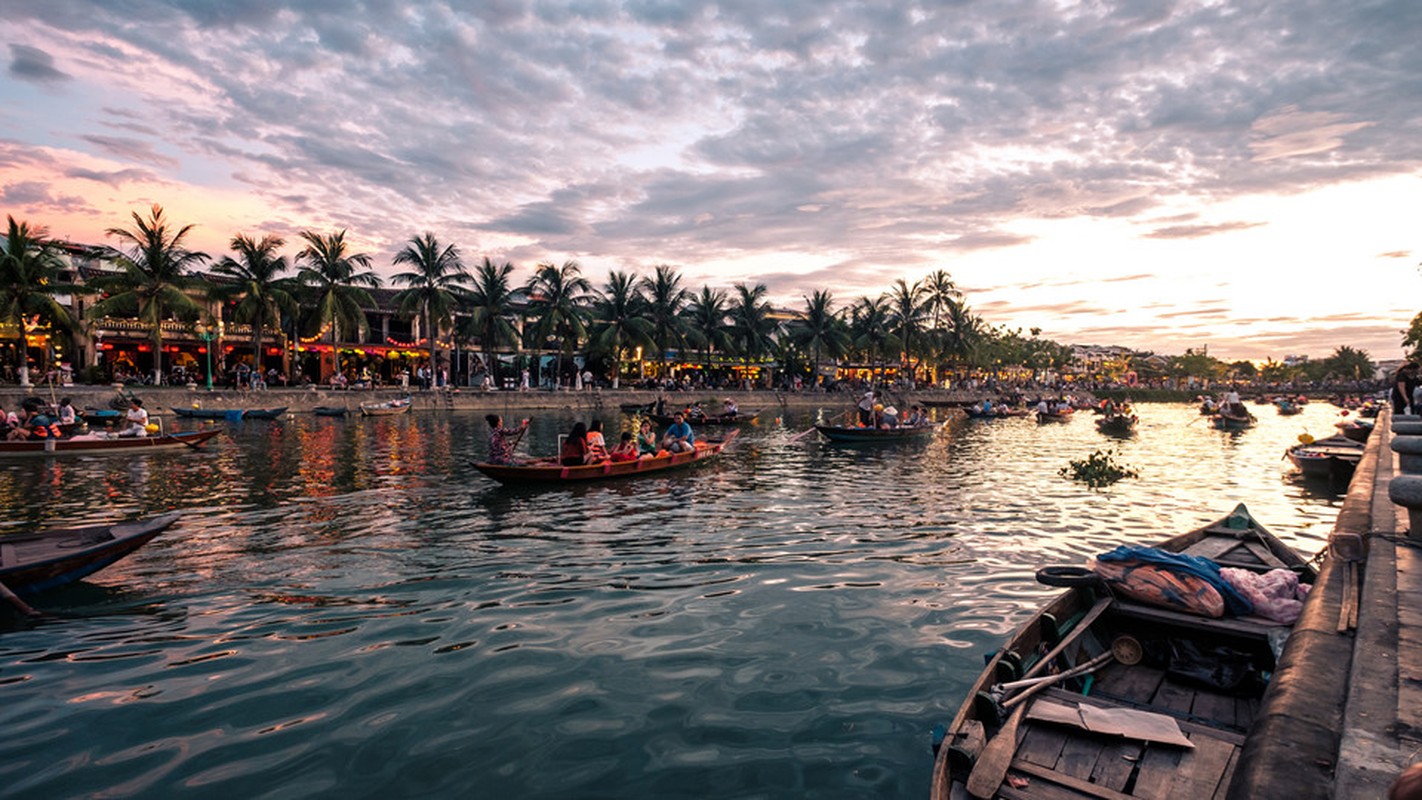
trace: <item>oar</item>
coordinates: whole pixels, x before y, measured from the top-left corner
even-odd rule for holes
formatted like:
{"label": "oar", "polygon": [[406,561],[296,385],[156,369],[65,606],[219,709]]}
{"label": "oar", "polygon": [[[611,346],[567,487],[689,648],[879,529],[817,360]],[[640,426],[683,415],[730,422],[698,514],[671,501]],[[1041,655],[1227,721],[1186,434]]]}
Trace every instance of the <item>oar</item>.
{"label": "oar", "polygon": [[[811,425],[808,429],[794,436],[789,440],[792,442],[797,442],[806,436],[816,431],[817,429],[816,425]],[[851,412],[844,412],[830,419],[829,423],[842,419]]]}
{"label": "oar", "polygon": [[0,582],[0,597],[8,601],[19,611],[28,616],[41,616],[39,612],[27,604],[2,582]]}
{"label": "oar", "polygon": [[[1006,776],[1016,750],[1016,733],[1026,709],[1025,699],[1050,684],[1049,680],[1034,685],[1013,700],[1017,705],[1007,721],[979,755],[969,776],[966,787],[972,796],[982,798],[992,798]],[[1070,644],[1089,628],[1111,603],[1111,598],[1107,597],[1097,601],[1071,632],[1029,670],[1023,678],[1031,678],[1040,672]]]}

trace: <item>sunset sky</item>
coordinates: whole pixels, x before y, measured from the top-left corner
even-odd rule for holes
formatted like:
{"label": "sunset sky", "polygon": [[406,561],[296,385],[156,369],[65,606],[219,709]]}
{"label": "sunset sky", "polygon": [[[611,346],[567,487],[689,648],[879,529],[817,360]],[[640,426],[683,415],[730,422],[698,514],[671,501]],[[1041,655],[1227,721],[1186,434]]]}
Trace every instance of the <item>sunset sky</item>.
{"label": "sunset sky", "polygon": [[467,263],[512,261],[522,282],[538,262],[577,260],[596,284],[613,268],[648,273],[660,262],[678,267],[691,287],[763,281],[777,305],[799,308],[810,291],[828,287],[842,303],[944,268],[989,324],[1040,329],[1057,342],[1122,345],[1174,355],[1201,346],[1223,359],[1329,355],[1339,344],[1365,349],[1377,360],[1401,356],[1401,332],[1422,306],[1422,46],[1422,4],[1416,0],[1245,2],[946,2],[495,0],[468,3],[196,0],[105,2],[0,0],[5,67],[0,77],[0,209],[77,242],[114,244],[103,233],[158,202],[176,222],[197,224],[191,246],[221,256],[234,233],[284,235],[342,229],[389,275],[391,255],[424,230],[460,247]]}

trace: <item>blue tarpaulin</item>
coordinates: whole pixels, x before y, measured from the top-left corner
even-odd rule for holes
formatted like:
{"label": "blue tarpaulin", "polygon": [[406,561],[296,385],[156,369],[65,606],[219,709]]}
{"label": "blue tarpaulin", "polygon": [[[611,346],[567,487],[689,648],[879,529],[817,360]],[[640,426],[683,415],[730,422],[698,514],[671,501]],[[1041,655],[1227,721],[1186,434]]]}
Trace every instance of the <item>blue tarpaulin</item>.
{"label": "blue tarpaulin", "polygon": [[1122,545],[1109,552],[1097,556],[1097,561],[1135,561],[1152,564],[1173,571],[1193,575],[1207,582],[1219,592],[1229,613],[1236,616],[1253,614],[1254,608],[1250,600],[1241,594],[1222,577],[1219,566],[1209,559],[1167,551],[1156,548],[1131,545]]}

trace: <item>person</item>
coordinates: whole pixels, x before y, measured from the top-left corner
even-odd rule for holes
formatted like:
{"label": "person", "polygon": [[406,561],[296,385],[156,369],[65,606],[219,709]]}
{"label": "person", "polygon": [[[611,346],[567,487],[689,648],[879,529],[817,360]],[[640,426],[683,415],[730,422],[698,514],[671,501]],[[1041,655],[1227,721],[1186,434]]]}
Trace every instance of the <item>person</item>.
{"label": "person", "polygon": [[619,442],[609,453],[609,459],[614,462],[623,462],[637,460],[639,453],[639,448],[631,432],[623,432]]}
{"label": "person", "polygon": [[666,400],[664,396],[659,394],[655,404],[655,413],[659,416],[665,416],[666,412]]}
{"label": "person", "polygon": [[589,463],[595,463],[607,460],[608,454],[601,420],[593,420],[587,430],[586,440],[589,459]]}
{"label": "person", "polygon": [[70,425],[75,423],[77,419],[77,414],[72,404],[71,398],[65,397],[61,399],[56,411],[59,424],[64,425]]}
{"label": "person", "polygon": [[1416,362],[1408,361],[1400,367],[1394,375],[1391,396],[1394,414],[1403,414],[1408,412],[1408,405],[1411,401],[1413,390],[1420,382],[1418,376],[1419,366]]}
{"label": "person", "polygon": [[1045,397],[1040,399],[1035,408],[1036,413],[1040,415],[1047,415],[1051,413],[1051,409],[1049,405],[1048,401]]}
{"label": "person", "polygon": [[922,407],[916,404],[911,407],[911,412],[909,416],[907,424],[911,427],[916,427],[924,425],[928,423],[927,417]]}
{"label": "person", "polygon": [[723,414],[729,417],[733,417],[738,415],[738,405],[733,398],[728,397],[724,399]]}
{"label": "person", "polygon": [[580,466],[589,463],[589,455],[586,437],[588,432],[585,424],[581,422],[576,422],[566,437],[560,453],[560,463],[564,466]]}
{"label": "person", "polygon": [[656,456],[659,450],[659,445],[650,419],[643,419],[640,424],[636,438],[638,456]]}
{"label": "person", "polygon": [[690,425],[686,421],[685,416],[682,412],[678,412],[673,415],[673,423],[666,432],[663,438],[663,448],[672,453],[685,452],[690,452],[695,449],[694,440],[694,434]]}
{"label": "person", "polygon": [[14,428],[19,425],[19,419],[17,414],[12,411],[7,411],[0,405],[0,434],[4,434],[8,436],[8,433]]}
{"label": "person", "polygon": [[688,419],[700,420],[705,418],[705,413],[699,401],[695,401],[688,410],[686,415]]}
{"label": "person", "polygon": [[527,368],[521,369],[520,386],[520,391],[528,391],[530,387],[530,372]]}
{"label": "person", "polygon": [[871,417],[869,427],[876,428],[880,428],[883,423],[884,404],[880,403],[875,403],[871,410]]}
{"label": "person", "polygon": [[407,367],[402,367],[399,373],[400,386],[402,391],[408,391],[410,378],[410,373]]}
{"label": "person", "polygon": [[874,406],[874,392],[871,390],[865,392],[857,404],[859,420],[860,427],[872,427],[872,418]]}
{"label": "person", "polygon": [[895,428],[899,426],[898,415],[898,409],[894,406],[889,406],[883,410],[881,418],[880,427],[891,428]]}
{"label": "person", "polygon": [[501,416],[494,414],[488,414],[485,418],[490,427],[489,442],[489,463],[503,465],[515,465],[519,463],[514,456],[514,451],[519,441],[528,428],[530,420],[526,418],[522,420],[518,428],[504,428]]}
{"label": "person", "polygon": [[126,427],[118,434],[123,437],[135,437],[147,435],[147,428],[149,421],[149,416],[143,405],[142,399],[131,396],[129,408],[125,415]]}

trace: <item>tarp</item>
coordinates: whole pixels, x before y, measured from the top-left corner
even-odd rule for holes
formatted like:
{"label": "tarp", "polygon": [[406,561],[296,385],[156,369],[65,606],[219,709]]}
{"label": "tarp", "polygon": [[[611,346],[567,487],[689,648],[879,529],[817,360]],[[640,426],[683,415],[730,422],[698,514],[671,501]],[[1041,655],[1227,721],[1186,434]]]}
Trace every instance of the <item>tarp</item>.
{"label": "tarp", "polygon": [[1157,548],[1132,545],[1122,545],[1109,552],[1096,556],[1097,561],[1114,562],[1135,561],[1159,566],[1177,572],[1195,576],[1209,584],[1218,591],[1229,613],[1236,616],[1243,616],[1253,613],[1253,603],[1222,577],[1219,566],[1209,559],[1162,550]]}

